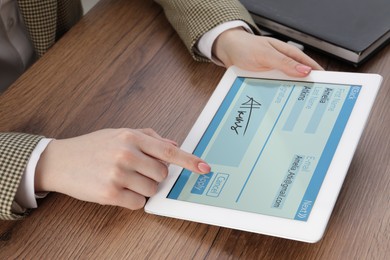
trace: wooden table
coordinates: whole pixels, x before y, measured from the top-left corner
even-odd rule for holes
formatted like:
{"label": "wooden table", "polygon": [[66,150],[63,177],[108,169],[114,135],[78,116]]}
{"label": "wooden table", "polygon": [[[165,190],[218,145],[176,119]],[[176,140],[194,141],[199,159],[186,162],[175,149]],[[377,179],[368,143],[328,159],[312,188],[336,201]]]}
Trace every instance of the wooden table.
{"label": "wooden table", "polygon": [[[315,244],[310,244],[147,214],[143,210],[133,211],[121,208],[82,202],[60,194],[50,194],[27,219],[20,221],[0,221],[0,259],[62,259],[66,258],[99,259],[105,258],[120,259],[204,259],[223,259],[227,258],[260,259],[387,259],[390,249],[390,45],[358,69],[313,51],[307,52],[329,70],[352,71],[381,73],[385,78],[361,141],[355,155],[323,239]],[[186,136],[226,69],[211,64],[194,62],[186,49],[166,19],[160,7],[151,1],[106,0],[100,2],[40,60],[0,97],[0,131],[18,131],[41,134],[58,138],[71,137],[99,129],[120,127],[139,128],[151,127],[164,136],[182,142]]]}

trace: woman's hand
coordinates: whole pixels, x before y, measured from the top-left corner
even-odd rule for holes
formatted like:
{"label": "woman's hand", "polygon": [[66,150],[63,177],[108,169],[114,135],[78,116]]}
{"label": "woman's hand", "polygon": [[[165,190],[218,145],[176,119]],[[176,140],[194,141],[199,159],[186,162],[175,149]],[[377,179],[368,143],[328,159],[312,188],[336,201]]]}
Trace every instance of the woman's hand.
{"label": "woman's hand", "polygon": [[280,70],[289,76],[302,77],[308,75],[311,70],[323,70],[323,68],[316,62],[296,47],[276,39],[263,36],[258,36],[251,34],[240,28],[233,28],[222,33],[216,40],[213,46],[213,54],[227,67],[234,65],[243,69],[253,71],[262,71],[275,69]]}
{"label": "woman's hand", "polygon": [[175,142],[161,137],[157,133],[150,129],[135,130],[131,129],[105,129],[81,136],[68,139],[51,141],[38,162],[35,178],[35,191],[53,191],[63,193],[75,198],[86,201],[120,206],[131,209],[138,209],[143,207],[146,201],[146,197],[150,197],[156,193],[158,183],[164,180],[168,174],[167,163],[173,163],[198,173],[208,173],[211,169],[204,161],[193,155],[180,150]]}

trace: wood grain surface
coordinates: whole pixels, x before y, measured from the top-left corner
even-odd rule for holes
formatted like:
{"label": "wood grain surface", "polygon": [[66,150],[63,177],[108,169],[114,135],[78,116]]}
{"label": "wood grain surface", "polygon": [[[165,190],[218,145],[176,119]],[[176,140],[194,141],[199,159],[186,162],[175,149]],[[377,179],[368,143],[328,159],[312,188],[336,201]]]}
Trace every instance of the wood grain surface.
{"label": "wood grain surface", "polygon": [[[308,54],[314,58],[327,70],[379,73],[385,78],[328,225],[327,231],[320,242],[311,244],[147,214],[143,210],[133,211],[117,207],[105,206],[79,201],[60,194],[50,194],[29,217],[21,221],[0,221],[0,259],[278,259],[388,259],[390,250],[390,49],[389,45],[358,69],[309,49]],[[103,128],[116,128],[120,127],[139,128],[151,127],[164,136],[182,143],[226,69],[212,64],[194,62],[185,47],[167,21],[161,8],[151,0],[106,0],[100,2],[40,60],[35,64],[8,90],[0,96],[0,131],[13,131],[40,134],[50,137],[65,138],[79,135]]]}

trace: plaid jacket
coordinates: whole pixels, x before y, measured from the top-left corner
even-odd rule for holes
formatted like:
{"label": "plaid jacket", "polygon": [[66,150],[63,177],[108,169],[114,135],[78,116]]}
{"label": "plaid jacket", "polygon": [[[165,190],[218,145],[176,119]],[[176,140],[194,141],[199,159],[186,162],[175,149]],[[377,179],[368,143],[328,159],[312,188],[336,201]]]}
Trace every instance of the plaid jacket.
{"label": "plaid jacket", "polygon": [[[249,24],[255,31],[257,30],[249,14],[237,0],[156,0],[163,8],[168,19],[196,60],[207,60],[196,52],[194,47],[196,43],[203,34],[219,24],[233,20],[242,20]],[[82,17],[82,8],[79,0],[17,0],[27,28],[36,51],[39,56],[43,55],[55,42],[62,35]],[[13,214],[11,209],[20,180],[32,152],[42,137],[32,135],[12,133],[0,133],[0,219],[17,219],[23,217],[23,215]]]}

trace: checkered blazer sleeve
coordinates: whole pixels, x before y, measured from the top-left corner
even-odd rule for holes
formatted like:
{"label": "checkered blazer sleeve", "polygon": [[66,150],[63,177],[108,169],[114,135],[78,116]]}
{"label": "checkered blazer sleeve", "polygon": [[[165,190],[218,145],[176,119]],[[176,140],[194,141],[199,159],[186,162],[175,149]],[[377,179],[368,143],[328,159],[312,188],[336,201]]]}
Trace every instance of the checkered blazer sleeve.
{"label": "checkered blazer sleeve", "polygon": [[259,31],[252,19],[249,13],[241,3],[237,0],[154,0],[162,6],[167,17],[167,18],[175,29],[195,59],[199,61],[205,61],[206,59],[196,52],[196,43],[204,34],[213,28],[222,23],[234,20],[241,20],[247,23],[255,32],[259,33]]}
{"label": "checkered blazer sleeve", "polygon": [[17,133],[0,133],[0,219],[10,220],[22,218],[23,215],[14,214],[11,209],[20,181],[32,152],[38,143],[43,137],[39,136]]}
{"label": "checkered blazer sleeve", "polygon": [[55,42],[58,39],[76,23],[82,17],[83,13],[81,2],[80,0],[17,0],[19,8],[25,23],[36,52],[40,58]]}

